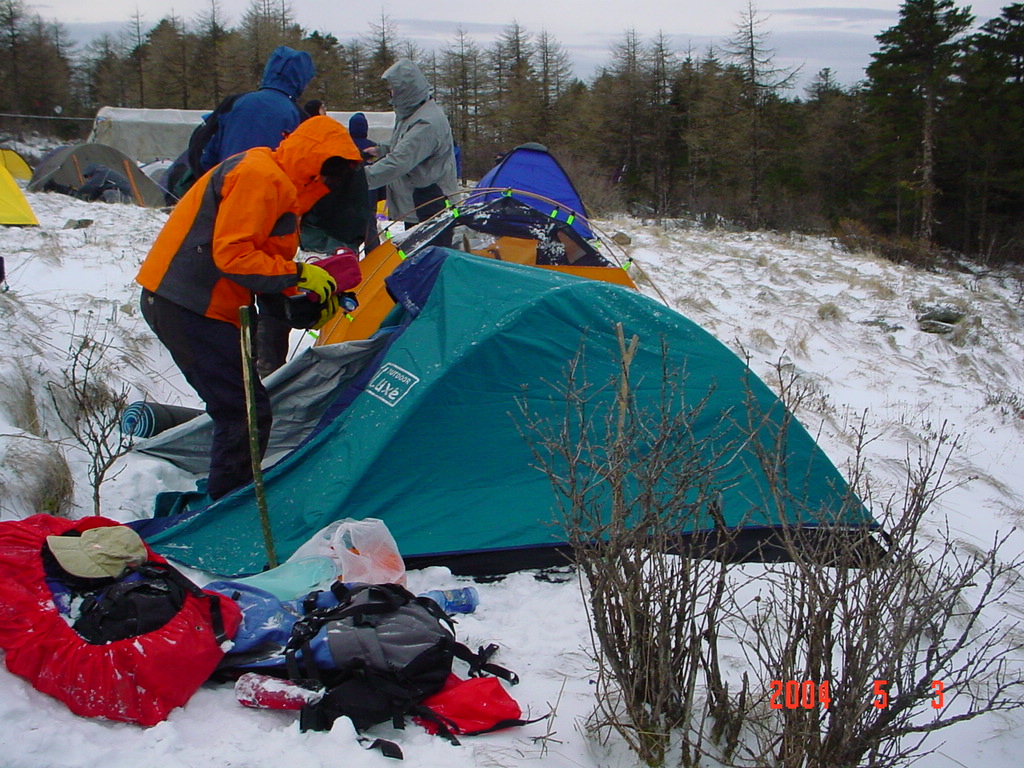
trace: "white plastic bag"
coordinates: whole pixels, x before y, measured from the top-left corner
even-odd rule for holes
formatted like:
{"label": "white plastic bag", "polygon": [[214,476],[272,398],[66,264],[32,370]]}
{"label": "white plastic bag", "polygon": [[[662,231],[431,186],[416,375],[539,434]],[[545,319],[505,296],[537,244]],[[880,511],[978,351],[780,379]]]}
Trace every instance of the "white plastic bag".
{"label": "white plastic bag", "polygon": [[359,520],[347,518],[329,524],[296,550],[289,561],[311,556],[325,556],[334,560],[340,573],[339,578],[345,582],[385,583],[396,583],[404,586],[406,582],[405,565],[394,539],[382,520],[374,518]]}

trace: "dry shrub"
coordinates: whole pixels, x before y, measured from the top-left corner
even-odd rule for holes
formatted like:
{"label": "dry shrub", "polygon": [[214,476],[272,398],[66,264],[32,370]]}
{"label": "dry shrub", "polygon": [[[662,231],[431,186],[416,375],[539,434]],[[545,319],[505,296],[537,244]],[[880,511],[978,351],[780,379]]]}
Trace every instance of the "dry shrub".
{"label": "dry shrub", "polygon": [[28,436],[8,436],[0,441],[0,510],[4,515],[19,519],[34,514],[42,513],[64,517],[69,515],[73,506],[74,485],[71,471],[57,445],[45,440]]}
{"label": "dry shrub", "polygon": [[818,318],[822,320],[841,320],[844,316],[842,311],[834,302],[826,302],[819,305],[816,313]]}
{"label": "dry shrub", "polygon": [[700,692],[710,647],[715,648],[726,564],[708,564],[688,555],[671,555],[683,545],[678,531],[700,528],[708,519],[715,522],[707,535],[692,537],[687,544],[712,557],[730,550],[734,543],[722,524],[713,474],[733,446],[698,444],[690,425],[700,422],[704,402],[680,410],[669,405],[680,398],[681,379],[667,371],[661,407],[651,414],[639,411],[632,400],[629,368],[638,343],[636,336],[627,344],[620,324],[617,328],[623,360],[614,405],[602,414],[594,413],[593,394],[608,385],[583,382],[579,356],[572,363],[562,392],[568,405],[564,421],[552,425],[534,421],[523,403],[534,456],[557,490],[561,510],[559,522],[567,536],[575,560],[585,578],[585,596],[597,663],[597,709],[590,724],[594,731],[615,730],[649,766],[663,765],[674,737],[682,765],[698,766],[702,753],[708,701]]}
{"label": "dry shrub", "polygon": [[[863,519],[864,524],[830,527],[818,510],[804,508],[795,518],[822,521],[808,528],[780,521],[774,535],[789,561],[752,566],[729,562],[736,532],[725,527],[712,474],[727,448],[695,439],[690,420],[708,419],[705,400],[678,413],[680,376],[665,369],[661,410],[640,413],[632,396],[629,369],[639,340],[626,342],[619,327],[621,371],[613,407],[603,414],[595,413],[593,386],[582,380],[578,358],[571,363],[563,391],[568,407],[559,424],[536,423],[523,405],[533,454],[558,494],[560,518],[582,576],[598,673],[593,728],[616,731],[647,765],[662,766],[672,752],[686,768],[714,762],[734,768],[899,768],[929,753],[924,743],[929,734],[972,718],[1024,707],[1024,634],[1001,606],[1020,599],[1024,555],[1003,556],[1008,537],[997,536],[986,546],[967,546],[927,526],[940,497],[952,487],[943,475],[957,442],[941,427],[933,430],[931,447],[906,460],[904,489],[876,504],[865,472],[867,437],[860,427],[850,479],[866,506],[851,489],[828,519]],[[759,442],[758,415],[752,408],[744,434],[768,479],[767,505],[774,509],[799,509],[802,501],[788,496],[785,457],[792,416],[812,393],[793,371],[778,365],[776,389],[787,408],[769,446]],[[721,638],[735,638],[743,658],[739,668],[723,651]],[[702,538],[683,539],[680,530],[708,529]],[[882,528],[872,523],[866,509],[874,509]]]}
{"label": "dry shrub", "polygon": [[0,370],[0,389],[5,393],[0,407],[6,415],[11,425],[32,435],[43,436],[44,434],[38,406],[32,384],[32,380],[19,360],[15,360],[12,364]]}
{"label": "dry shrub", "polygon": [[934,268],[941,259],[941,253],[933,247],[912,238],[904,237],[890,237],[873,233],[866,225],[861,222],[849,219],[841,219],[834,234],[835,241],[846,250],[853,253],[868,253],[877,255],[895,263],[912,265],[924,268]]}
{"label": "dry shrub", "polygon": [[[999,606],[1016,595],[1024,560],[1019,554],[1003,560],[1007,537],[997,535],[987,547],[968,546],[954,540],[947,529],[925,535],[925,522],[939,498],[952,487],[943,476],[956,442],[941,428],[933,445],[907,460],[905,493],[880,504],[885,544],[868,528],[829,541],[827,552],[808,550],[797,529],[784,530],[791,563],[769,565],[761,576],[756,600],[737,590],[730,615],[740,617],[742,646],[759,682],[756,698],[772,704],[745,718],[742,746],[732,764],[749,768],[891,768],[912,764],[928,753],[924,739],[933,732],[988,713],[1012,710],[1024,706],[1024,670],[1019,622],[1009,620]],[[868,442],[861,432],[858,451]]]}
{"label": "dry shrub", "polygon": [[605,218],[626,212],[627,207],[619,186],[613,184],[606,171],[602,170],[593,160],[576,156],[569,152],[557,152],[559,161],[576,188],[591,218]]}
{"label": "dry shrub", "polygon": [[93,491],[93,515],[101,514],[100,488],[118,459],[130,449],[133,437],[120,432],[121,414],[128,402],[128,386],[122,385],[116,390],[106,383],[115,377],[109,360],[112,344],[107,338],[96,339],[88,326],[81,336],[73,337],[68,351],[69,359],[67,367],[62,370],[60,382],[47,382],[53,405],[61,422],[69,431],[74,441],[85,453],[88,459],[88,475]]}

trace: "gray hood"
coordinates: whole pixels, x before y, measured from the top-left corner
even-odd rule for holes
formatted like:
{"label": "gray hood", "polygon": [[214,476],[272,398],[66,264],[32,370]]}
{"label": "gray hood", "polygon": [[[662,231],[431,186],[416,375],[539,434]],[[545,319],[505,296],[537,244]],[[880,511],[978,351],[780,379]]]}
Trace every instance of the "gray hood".
{"label": "gray hood", "polygon": [[422,104],[431,97],[431,88],[426,78],[416,64],[412,60],[405,58],[396,62],[383,73],[382,77],[388,84],[393,93],[391,102],[393,106],[397,119],[401,120],[411,115]]}

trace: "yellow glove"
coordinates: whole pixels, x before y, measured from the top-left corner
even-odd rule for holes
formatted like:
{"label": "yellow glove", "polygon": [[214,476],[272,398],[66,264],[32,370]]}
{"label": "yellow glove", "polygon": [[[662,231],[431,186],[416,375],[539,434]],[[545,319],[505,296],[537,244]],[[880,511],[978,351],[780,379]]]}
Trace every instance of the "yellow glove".
{"label": "yellow glove", "polygon": [[[319,303],[325,303],[333,296],[337,289],[336,281],[326,270],[313,264],[301,262],[297,264],[298,274],[297,288],[315,293]],[[335,311],[337,307],[337,301],[334,301]]]}
{"label": "yellow glove", "polygon": [[331,295],[327,301],[323,305],[320,316],[316,324],[312,326],[312,330],[319,330],[331,320],[337,313],[340,307],[340,303],[337,296]]}

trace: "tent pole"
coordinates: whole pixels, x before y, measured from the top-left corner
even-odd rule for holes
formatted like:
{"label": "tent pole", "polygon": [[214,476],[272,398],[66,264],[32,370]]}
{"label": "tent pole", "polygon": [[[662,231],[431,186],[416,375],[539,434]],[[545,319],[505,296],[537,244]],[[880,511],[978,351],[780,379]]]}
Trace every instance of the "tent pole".
{"label": "tent pole", "polygon": [[129,160],[126,158],[122,160],[125,172],[131,186],[136,202],[140,206],[145,207],[139,190],[136,182],[131,172],[131,168],[129,164]]}
{"label": "tent pole", "polygon": [[241,343],[243,378],[245,389],[250,452],[255,493],[266,549],[269,567],[275,569],[278,565],[268,511],[262,473],[256,412],[255,397],[254,371],[252,361],[252,341],[250,311],[250,306],[241,306],[239,310],[241,325]]}
{"label": "tent pole", "polygon": [[80,165],[78,159],[76,155],[72,154],[71,158],[77,174],[79,186],[84,185],[84,179]]}

